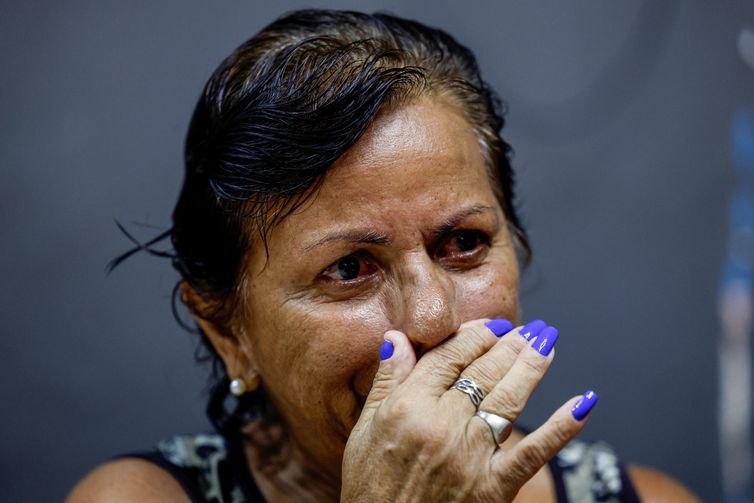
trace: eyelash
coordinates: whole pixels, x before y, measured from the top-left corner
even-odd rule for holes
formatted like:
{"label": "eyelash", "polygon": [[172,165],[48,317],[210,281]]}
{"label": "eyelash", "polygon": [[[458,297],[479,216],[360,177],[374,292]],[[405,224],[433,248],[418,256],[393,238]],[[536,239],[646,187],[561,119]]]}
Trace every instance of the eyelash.
{"label": "eyelash", "polygon": [[[437,259],[443,262],[448,269],[460,271],[477,266],[484,258],[491,243],[491,237],[483,231],[462,229],[453,232],[441,241],[430,250]],[[319,275],[322,280],[335,285],[346,287],[356,287],[367,281],[375,274],[377,267],[373,259],[363,252],[357,252],[342,258],[325,268]],[[463,250],[453,256],[449,253],[438,255],[444,247],[453,242],[458,246],[459,237],[463,239],[472,238],[476,240],[472,249]],[[328,274],[337,274],[344,271],[352,273],[355,265],[353,260],[358,260],[358,267],[357,276],[349,279],[328,278]],[[367,267],[367,273],[362,276],[362,270]]]}
{"label": "eyelash", "polygon": [[[468,230],[462,229],[452,233],[435,248],[434,255],[437,256],[442,247],[450,243],[455,242],[460,248],[459,238],[471,238],[475,239],[473,248],[467,250],[463,250],[458,254],[457,258],[448,258],[448,255],[442,255],[439,259],[452,260],[458,260],[467,261],[472,258],[478,261],[484,258],[478,256],[482,251],[486,251],[489,247],[491,242],[490,236],[483,232],[474,230]],[[483,246],[483,250],[479,249]],[[459,264],[462,266],[465,264]]]}
{"label": "eyelash", "polygon": [[344,257],[333,263],[320,273],[320,277],[326,281],[330,282],[339,283],[346,285],[351,285],[362,282],[364,278],[360,279],[361,275],[351,279],[337,279],[327,277],[327,274],[333,273],[337,273],[342,265],[345,269],[348,266],[346,261],[357,259],[358,268],[359,274],[365,266],[371,271],[372,275],[376,269],[374,261],[369,259],[364,252],[357,252]]}

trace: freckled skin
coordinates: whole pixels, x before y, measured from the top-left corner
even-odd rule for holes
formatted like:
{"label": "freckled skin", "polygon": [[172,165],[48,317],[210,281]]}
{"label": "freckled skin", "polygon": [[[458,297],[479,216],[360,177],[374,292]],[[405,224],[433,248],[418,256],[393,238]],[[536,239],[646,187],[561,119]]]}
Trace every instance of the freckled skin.
{"label": "freckled skin", "polygon": [[[460,110],[446,99],[423,98],[393,110],[381,112],[363,136],[328,172],[319,192],[303,209],[291,215],[272,231],[269,243],[269,263],[259,246],[249,253],[243,333],[251,350],[254,369],[285,421],[292,439],[293,463],[307,464],[303,471],[338,488],[344,447],[371,385],[379,360],[379,350],[385,331],[393,328],[404,332],[414,344],[418,356],[444,341],[462,322],[485,317],[505,317],[515,321],[517,311],[518,270],[511,237],[489,181],[477,138]],[[451,267],[434,253],[431,230],[460,211],[476,205],[488,208],[463,220],[458,227],[491,233],[498,224],[482,259],[472,267]],[[373,278],[355,289],[340,288],[322,279],[320,272],[353,252],[368,257]],[[388,245],[354,244],[340,239],[306,250],[306,246],[335,231],[346,231],[354,229],[375,231],[390,238]]]}
{"label": "freckled skin", "polygon": [[[493,195],[476,138],[459,110],[444,100],[426,99],[380,114],[358,143],[331,168],[316,199],[272,231],[268,266],[261,248],[250,250],[242,289],[245,302],[232,327],[235,337],[228,337],[210,322],[197,317],[233,377],[244,377],[253,389],[260,380],[282,416],[284,424],[251,423],[242,430],[252,440],[245,445],[249,468],[267,501],[323,502],[341,500],[341,463],[346,442],[373,382],[384,332],[394,328],[406,334],[417,358],[441,343],[465,321],[502,316],[516,322],[518,274],[512,243],[500,208]],[[434,472],[422,479],[423,462],[414,463],[412,457],[389,460],[400,448],[363,427],[390,426],[397,409],[386,408],[381,419],[365,414],[353,436],[346,465],[345,496],[368,501],[396,500],[401,498],[368,498],[384,489],[412,500],[445,488]],[[98,501],[189,501],[181,486],[162,469],[140,459],[121,459],[101,465],[77,485],[66,500],[71,503]],[[642,501],[697,502],[697,498],[681,485],[657,471],[628,466]],[[522,486],[514,501],[556,501],[552,478],[545,466]],[[479,247],[474,233],[449,240],[433,236],[432,229],[471,206],[480,209],[455,224],[461,229],[487,233],[491,236]],[[388,243],[355,245],[342,240],[306,249],[333,231],[365,230],[389,237]],[[326,280],[339,270],[356,271],[364,279],[356,287]],[[410,396],[410,408],[422,394],[407,379],[385,399]],[[473,248],[484,253],[449,261],[447,251],[455,248],[462,251]],[[524,436],[515,430],[500,448],[509,454]],[[413,454],[422,450],[428,437],[418,436],[423,442],[401,444]],[[449,464],[443,476],[462,476],[458,465]],[[438,418],[454,424],[455,405]],[[277,450],[284,427],[291,441]],[[447,398],[468,407],[464,397],[450,394]],[[405,408],[414,420],[425,411]],[[465,478],[448,487],[459,491],[469,477]],[[449,458],[439,449],[432,454],[441,461]],[[484,426],[484,443],[489,449],[489,434]],[[570,418],[568,401],[560,410]],[[351,260],[349,267],[340,267],[343,257]],[[184,284],[186,298],[196,297]],[[412,439],[410,430],[397,438]],[[461,454],[461,462],[477,461]],[[448,447],[446,436],[441,437],[441,446]],[[425,500],[448,500],[443,495]],[[471,476],[486,472],[477,468]]]}

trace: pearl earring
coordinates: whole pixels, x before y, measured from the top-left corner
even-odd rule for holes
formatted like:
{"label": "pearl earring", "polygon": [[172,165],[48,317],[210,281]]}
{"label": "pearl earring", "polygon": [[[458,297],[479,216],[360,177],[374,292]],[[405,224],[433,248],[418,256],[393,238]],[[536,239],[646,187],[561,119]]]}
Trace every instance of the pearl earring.
{"label": "pearl earring", "polygon": [[245,381],[239,378],[234,378],[230,383],[230,392],[235,396],[240,396],[244,394],[246,390],[246,385]]}

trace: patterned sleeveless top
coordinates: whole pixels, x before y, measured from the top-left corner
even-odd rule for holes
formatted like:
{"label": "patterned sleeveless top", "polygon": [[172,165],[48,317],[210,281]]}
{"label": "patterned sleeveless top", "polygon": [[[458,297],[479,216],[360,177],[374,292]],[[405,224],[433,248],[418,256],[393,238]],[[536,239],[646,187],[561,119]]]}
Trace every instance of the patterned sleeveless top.
{"label": "patterned sleeveless top", "polygon": [[[198,435],[174,436],[158,443],[154,451],[128,454],[120,457],[135,457],[152,462],[163,468],[179,482],[193,503],[263,503],[265,500],[250,475],[241,446],[229,442],[219,434],[200,434]],[[635,503],[640,501],[624,467],[618,460],[612,449],[604,443],[588,443],[575,439],[548,463],[553,477],[558,503]]]}

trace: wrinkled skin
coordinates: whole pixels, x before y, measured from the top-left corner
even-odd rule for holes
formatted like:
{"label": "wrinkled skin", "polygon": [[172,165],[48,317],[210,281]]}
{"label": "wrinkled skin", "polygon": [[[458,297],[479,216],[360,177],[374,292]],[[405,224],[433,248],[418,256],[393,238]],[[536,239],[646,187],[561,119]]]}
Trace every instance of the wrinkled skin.
{"label": "wrinkled skin", "polygon": [[[544,463],[585,426],[568,413],[576,397],[561,406],[542,427],[526,436],[515,431],[499,447],[466,395],[449,388],[458,376],[473,378],[488,394],[479,408],[514,420],[554,358],[541,356],[514,330],[498,339],[483,324],[485,316],[516,320],[518,275],[511,239],[501,210],[493,196],[476,139],[458,108],[436,96],[380,113],[368,131],[330,170],[315,200],[272,230],[268,264],[260,246],[251,247],[241,289],[241,307],[231,326],[220,327],[196,316],[233,378],[244,378],[250,390],[263,385],[280,415],[244,426],[248,466],[267,501],[322,502],[485,501],[555,501],[552,483]],[[180,484],[163,469],[140,459],[115,459],[95,469],[73,488],[68,503],[190,501]],[[643,501],[699,502],[680,484],[654,470],[628,467]],[[194,312],[203,312],[203,299],[183,283],[184,300]],[[383,339],[393,342],[394,354],[380,363],[378,356]]]}
{"label": "wrinkled skin", "polygon": [[[270,499],[369,501],[414,501],[510,500],[528,479],[583,426],[561,409],[547,425],[504,455],[495,445],[485,422],[472,416],[475,410],[465,394],[447,389],[462,372],[475,378],[490,394],[481,408],[514,419],[552,360],[535,353],[516,332],[498,340],[481,322],[463,323],[485,318],[517,319],[518,266],[503,211],[495,199],[478,140],[460,109],[446,98],[426,97],[395,109],[382,111],[361,139],[332,167],[315,197],[270,232],[268,257],[259,245],[249,252],[242,307],[233,337],[224,337],[205,321],[200,321],[223,358],[230,376],[262,384],[283,419],[290,441],[286,466],[272,473],[250,463],[261,488]],[[395,344],[395,354],[380,366],[379,351],[385,336]]]}

